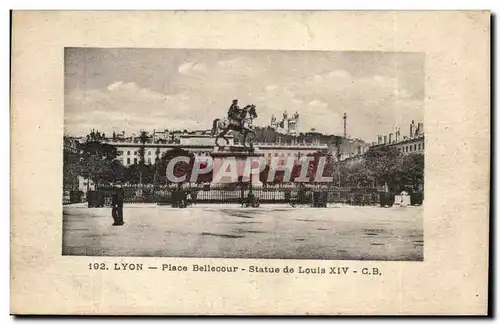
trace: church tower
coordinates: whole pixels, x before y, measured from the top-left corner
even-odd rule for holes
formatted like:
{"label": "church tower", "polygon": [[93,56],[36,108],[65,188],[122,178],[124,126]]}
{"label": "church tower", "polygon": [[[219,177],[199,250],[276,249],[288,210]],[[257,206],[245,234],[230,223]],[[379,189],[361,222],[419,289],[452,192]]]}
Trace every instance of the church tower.
{"label": "church tower", "polygon": [[274,117],[274,113],[271,117],[270,126],[271,128],[276,129],[277,125],[275,115]]}
{"label": "church tower", "polygon": [[297,136],[299,133],[299,115],[296,111],[288,121],[288,134],[295,136]]}

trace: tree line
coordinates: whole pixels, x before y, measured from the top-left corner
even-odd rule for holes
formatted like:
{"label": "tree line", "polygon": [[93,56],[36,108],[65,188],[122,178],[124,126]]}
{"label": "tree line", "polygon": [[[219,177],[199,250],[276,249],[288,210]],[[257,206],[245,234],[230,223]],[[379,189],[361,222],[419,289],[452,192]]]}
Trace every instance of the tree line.
{"label": "tree line", "polygon": [[[78,145],[77,159],[64,159],[64,173],[65,177],[78,175],[93,181],[96,186],[112,184],[117,181],[133,184],[167,184],[166,168],[171,159],[180,156],[189,156],[189,163],[180,162],[175,165],[174,174],[177,178],[186,175],[186,181],[190,180],[192,168],[195,162],[195,155],[181,148],[175,148],[161,155],[158,148],[155,153],[156,158],[153,164],[145,164],[145,147],[151,136],[143,130],[139,135],[140,145],[138,152],[139,158],[138,162],[129,166],[124,166],[117,158],[119,156],[117,148],[102,141],[106,138],[98,131],[92,130],[87,137],[85,142]],[[320,159],[324,158],[326,163],[321,176],[333,178],[333,187],[375,187],[386,186],[390,191],[397,192],[403,190],[418,191],[422,189],[424,181],[424,155],[415,153],[404,155],[395,147],[386,146],[371,148],[356,161],[345,160],[339,162],[340,152],[334,153],[326,151],[320,151],[307,155],[313,159],[308,166],[306,176],[310,184],[315,182]],[[285,176],[285,171],[277,171],[273,179],[269,180],[269,165],[258,175],[262,183],[267,184],[283,183]],[[288,181],[295,182],[300,175],[301,164],[295,164]],[[212,181],[212,172],[198,176],[195,183],[208,183]]]}

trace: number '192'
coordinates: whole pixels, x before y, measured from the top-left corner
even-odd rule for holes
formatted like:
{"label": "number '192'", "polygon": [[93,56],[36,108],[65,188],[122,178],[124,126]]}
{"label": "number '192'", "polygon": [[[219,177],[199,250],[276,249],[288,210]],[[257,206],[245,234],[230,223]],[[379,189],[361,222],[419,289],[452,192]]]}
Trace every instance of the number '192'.
{"label": "number '192'", "polygon": [[107,268],[105,264],[106,263],[89,263],[89,270],[107,270]]}

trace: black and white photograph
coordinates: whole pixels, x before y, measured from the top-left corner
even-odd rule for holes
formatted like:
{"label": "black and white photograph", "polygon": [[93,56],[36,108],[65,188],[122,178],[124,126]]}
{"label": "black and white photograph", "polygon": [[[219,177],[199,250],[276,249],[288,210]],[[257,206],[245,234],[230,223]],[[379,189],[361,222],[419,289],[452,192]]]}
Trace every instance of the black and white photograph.
{"label": "black and white photograph", "polygon": [[307,11],[213,11],[207,10],[63,11],[18,11],[12,13],[11,125],[10,312],[14,315],[164,316],[199,315],[358,315],[490,315],[491,183],[491,95],[490,55],[491,11],[457,11]]}
{"label": "black and white photograph", "polygon": [[421,53],[389,52],[357,52],[182,49],[66,48],[64,60],[64,140],[63,255],[300,259],[423,261],[423,224],[425,135],[423,121],[425,56]]}

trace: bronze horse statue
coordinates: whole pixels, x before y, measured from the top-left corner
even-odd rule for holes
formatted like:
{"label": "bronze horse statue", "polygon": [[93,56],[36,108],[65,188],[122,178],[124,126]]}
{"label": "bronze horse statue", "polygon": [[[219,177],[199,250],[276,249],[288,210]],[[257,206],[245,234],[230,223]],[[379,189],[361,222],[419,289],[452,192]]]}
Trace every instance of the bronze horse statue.
{"label": "bronze horse statue", "polygon": [[[239,120],[227,119],[220,119],[218,118],[213,121],[213,125],[211,133],[212,136],[216,136],[215,143],[219,149],[222,146],[217,142],[221,138],[225,140],[227,145],[229,144],[229,140],[224,136],[231,131],[238,132],[243,135],[243,143],[242,143],[245,148],[248,148],[246,143],[248,135],[252,135],[255,136],[255,132],[252,125],[254,120],[257,116],[256,109],[255,105],[251,104],[244,107],[241,111],[239,116]],[[250,148],[253,148],[252,140],[251,138],[250,144]]]}

